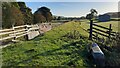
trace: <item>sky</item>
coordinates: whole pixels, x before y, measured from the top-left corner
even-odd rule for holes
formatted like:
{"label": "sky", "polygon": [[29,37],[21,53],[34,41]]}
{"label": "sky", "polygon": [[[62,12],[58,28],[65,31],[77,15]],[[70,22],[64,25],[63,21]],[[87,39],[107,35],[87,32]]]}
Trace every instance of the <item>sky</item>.
{"label": "sky", "polygon": [[97,10],[98,12],[98,14],[103,14],[109,12],[117,12],[118,10],[118,3],[116,2],[25,2],[27,6],[31,8],[32,9],[32,13],[33,13],[39,8],[43,6],[44,6],[48,7],[51,11],[53,15],[61,16],[70,17],[79,17],[84,16],[90,12],[90,8],[91,10],[92,8]]}
{"label": "sky", "polygon": [[[18,1],[31,2],[118,2],[120,0],[16,0]],[[5,1],[6,0],[4,0],[4,1]],[[10,1],[11,0],[9,0],[9,1]],[[13,1],[14,0],[12,0],[12,1]]]}

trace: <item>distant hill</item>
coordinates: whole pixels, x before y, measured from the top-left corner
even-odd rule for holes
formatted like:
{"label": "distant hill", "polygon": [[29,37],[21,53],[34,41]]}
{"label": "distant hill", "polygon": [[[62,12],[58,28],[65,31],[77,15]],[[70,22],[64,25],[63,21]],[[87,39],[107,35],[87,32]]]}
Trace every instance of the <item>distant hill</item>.
{"label": "distant hill", "polygon": [[110,15],[111,18],[120,18],[120,12],[109,12],[104,14]]}

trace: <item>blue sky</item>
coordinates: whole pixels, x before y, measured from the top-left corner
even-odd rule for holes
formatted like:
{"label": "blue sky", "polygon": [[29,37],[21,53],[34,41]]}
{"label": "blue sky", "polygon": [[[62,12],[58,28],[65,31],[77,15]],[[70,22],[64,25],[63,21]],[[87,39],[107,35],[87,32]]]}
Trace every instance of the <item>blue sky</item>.
{"label": "blue sky", "polygon": [[88,11],[92,8],[96,9],[97,10],[99,14],[101,14],[109,12],[117,12],[118,10],[118,3],[116,2],[25,2],[27,6],[31,8],[32,9],[32,13],[33,13],[39,8],[43,6],[47,6],[46,7],[50,8],[53,15],[63,16],[70,17],[77,17],[84,16],[90,12]]}
{"label": "blue sky", "polygon": [[120,0],[16,0],[18,1],[31,2],[118,2]]}

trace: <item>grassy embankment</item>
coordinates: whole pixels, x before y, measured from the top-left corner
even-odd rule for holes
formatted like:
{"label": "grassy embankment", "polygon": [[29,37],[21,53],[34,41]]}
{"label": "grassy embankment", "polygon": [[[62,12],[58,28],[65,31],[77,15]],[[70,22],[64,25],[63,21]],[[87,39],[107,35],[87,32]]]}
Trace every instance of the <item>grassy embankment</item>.
{"label": "grassy embankment", "polygon": [[[66,23],[60,26],[56,27],[48,32],[45,33],[44,36],[40,36],[38,37],[33,40],[28,41],[24,42],[16,43],[17,44],[12,44],[9,46],[3,49],[3,65],[6,66],[10,65],[11,66],[29,66],[33,65],[48,66],[82,66],[84,67],[89,66],[92,64],[88,61],[87,57],[87,53],[86,46],[91,42],[89,41],[88,41],[86,37],[89,35],[82,29],[78,27],[80,27],[79,23],[69,22],[70,23]],[[74,34],[74,30],[78,31]]]}
{"label": "grassy embankment", "polygon": [[[87,67],[85,66],[90,66],[93,64],[87,58],[87,53],[86,46],[91,42],[89,41],[88,40],[88,36],[89,34],[83,29],[87,30],[89,27],[88,21],[84,20],[86,21],[81,21],[81,25],[80,26],[80,22],[72,22],[66,23],[60,26],[56,27],[48,32],[45,33],[44,36],[40,36],[36,38],[33,40],[28,41],[24,42],[17,43],[15,44],[11,44],[11,46],[9,46],[3,49],[3,64],[4,66],[8,65],[15,66],[28,66],[32,65],[49,66],[82,66]],[[107,27],[110,25],[108,24],[113,24],[113,27],[112,27],[114,31],[117,31],[117,20],[116,22],[110,21],[111,22],[96,23]],[[74,30],[78,31],[77,32],[74,36]],[[107,54],[106,52],[105,56]],[[109,53],[108,55],[110,55]],[[79,38],[76,38],[77,37]]]}

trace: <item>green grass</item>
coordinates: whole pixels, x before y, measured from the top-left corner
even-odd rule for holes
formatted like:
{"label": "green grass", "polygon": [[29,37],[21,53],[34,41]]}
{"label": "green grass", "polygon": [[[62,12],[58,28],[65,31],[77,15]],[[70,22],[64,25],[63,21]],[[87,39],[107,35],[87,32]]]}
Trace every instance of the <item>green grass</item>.
{"label": "green grass", "polygon": [[[112,32],[118,32],[118,21],[110,21],[106,22],[100,22],[94,23],[108,28],[109,28],[109,25],[112,24]],[[82,20],[81,22],[81,26],[79,27],[81,27],[85,30],[90,29],[90,22],[87,20]],[[103,30],[107,32],[108,30],[94,26],[96,28]],[[101,33],[108,36],[108,34],[98,31],[96,31]],[[97,36],[104,38],[102,37],[106,38],[106,37],[99,35]],[[95,35],[96,35],[96,33],[92,33]],[[88,34],[87,32],[86,34]]]}
{"label": "green grass", "polygon": [[[112,24],[112,27],[113,31],[118,32],[118,21],[109,21],[107,22],[100,22],[94,23],[108,28],[109,28],[109,25]],[[83,29],[87,29],[91,26],[89,26],[89,21],[88,20],[85,20],[81,21],[81,27],[85,28]]]}
{"label": "green grass", "polygon": [[[80,22],[69,22],[59,26],[45,33],[44,36],[38,36],[38,37],[34,39],[29,41],[21,42],[15,44],[11,44],[11,45],[3,49],[3,54],[2,52],[3,58],[3,66],[34,66],[32,65],[38,66],[36,65],[43,66],[80,66],[84,67],[93,66],[93,63],[87,59],[87,53],[86,46],[91,43],[88,39],[89,33],[84,30],[90,29],[89,28],[89,21],[85,20],[81,21],[81,25],[80,26]],[[117,21],[110,21],[108,22],[103,22],[95,23],[101,25],[107,27],[110,25],[108,24],[112,24],[113,27],[112,27],[114,31],[117,31]],[[79,38],[71,38],[71,36],[74,36],[74,31],[80,32],[75,36]]]}
{"label": "green grass", "polygon": [[[12,44],[9,46],[3,49],[3,54],[2,52],[3,58],[3,66],[34,66],[32,65],[38,66],[36,65],[43,66],[80,66],[85,67],[92,66],[92,63],[89,62],[87,58],[87,53],[86,46],[91,42],[89,41],[88,41],[86,37],[89,35],[82,29],[78,27],[80,27],[79,23],[71,22],[68,23],[66,23],[60,26],[56,27],[50,31],[45,33],[44,36],[40,36],[34,39],[34,40]],[[73,39],[66,36],[68,33],[72,33],[74,30],[79,31],[80,34],[79,34],[78,38]]]}
{"label": "green grass", "polygon": [[108,27],[109,29],[109,25],[112,24],[112,27],[113,31],[118,32],[118,21],[111,21],[107,22],[100,22],[96,24],[101,25],[103,25],[101,26]]}

